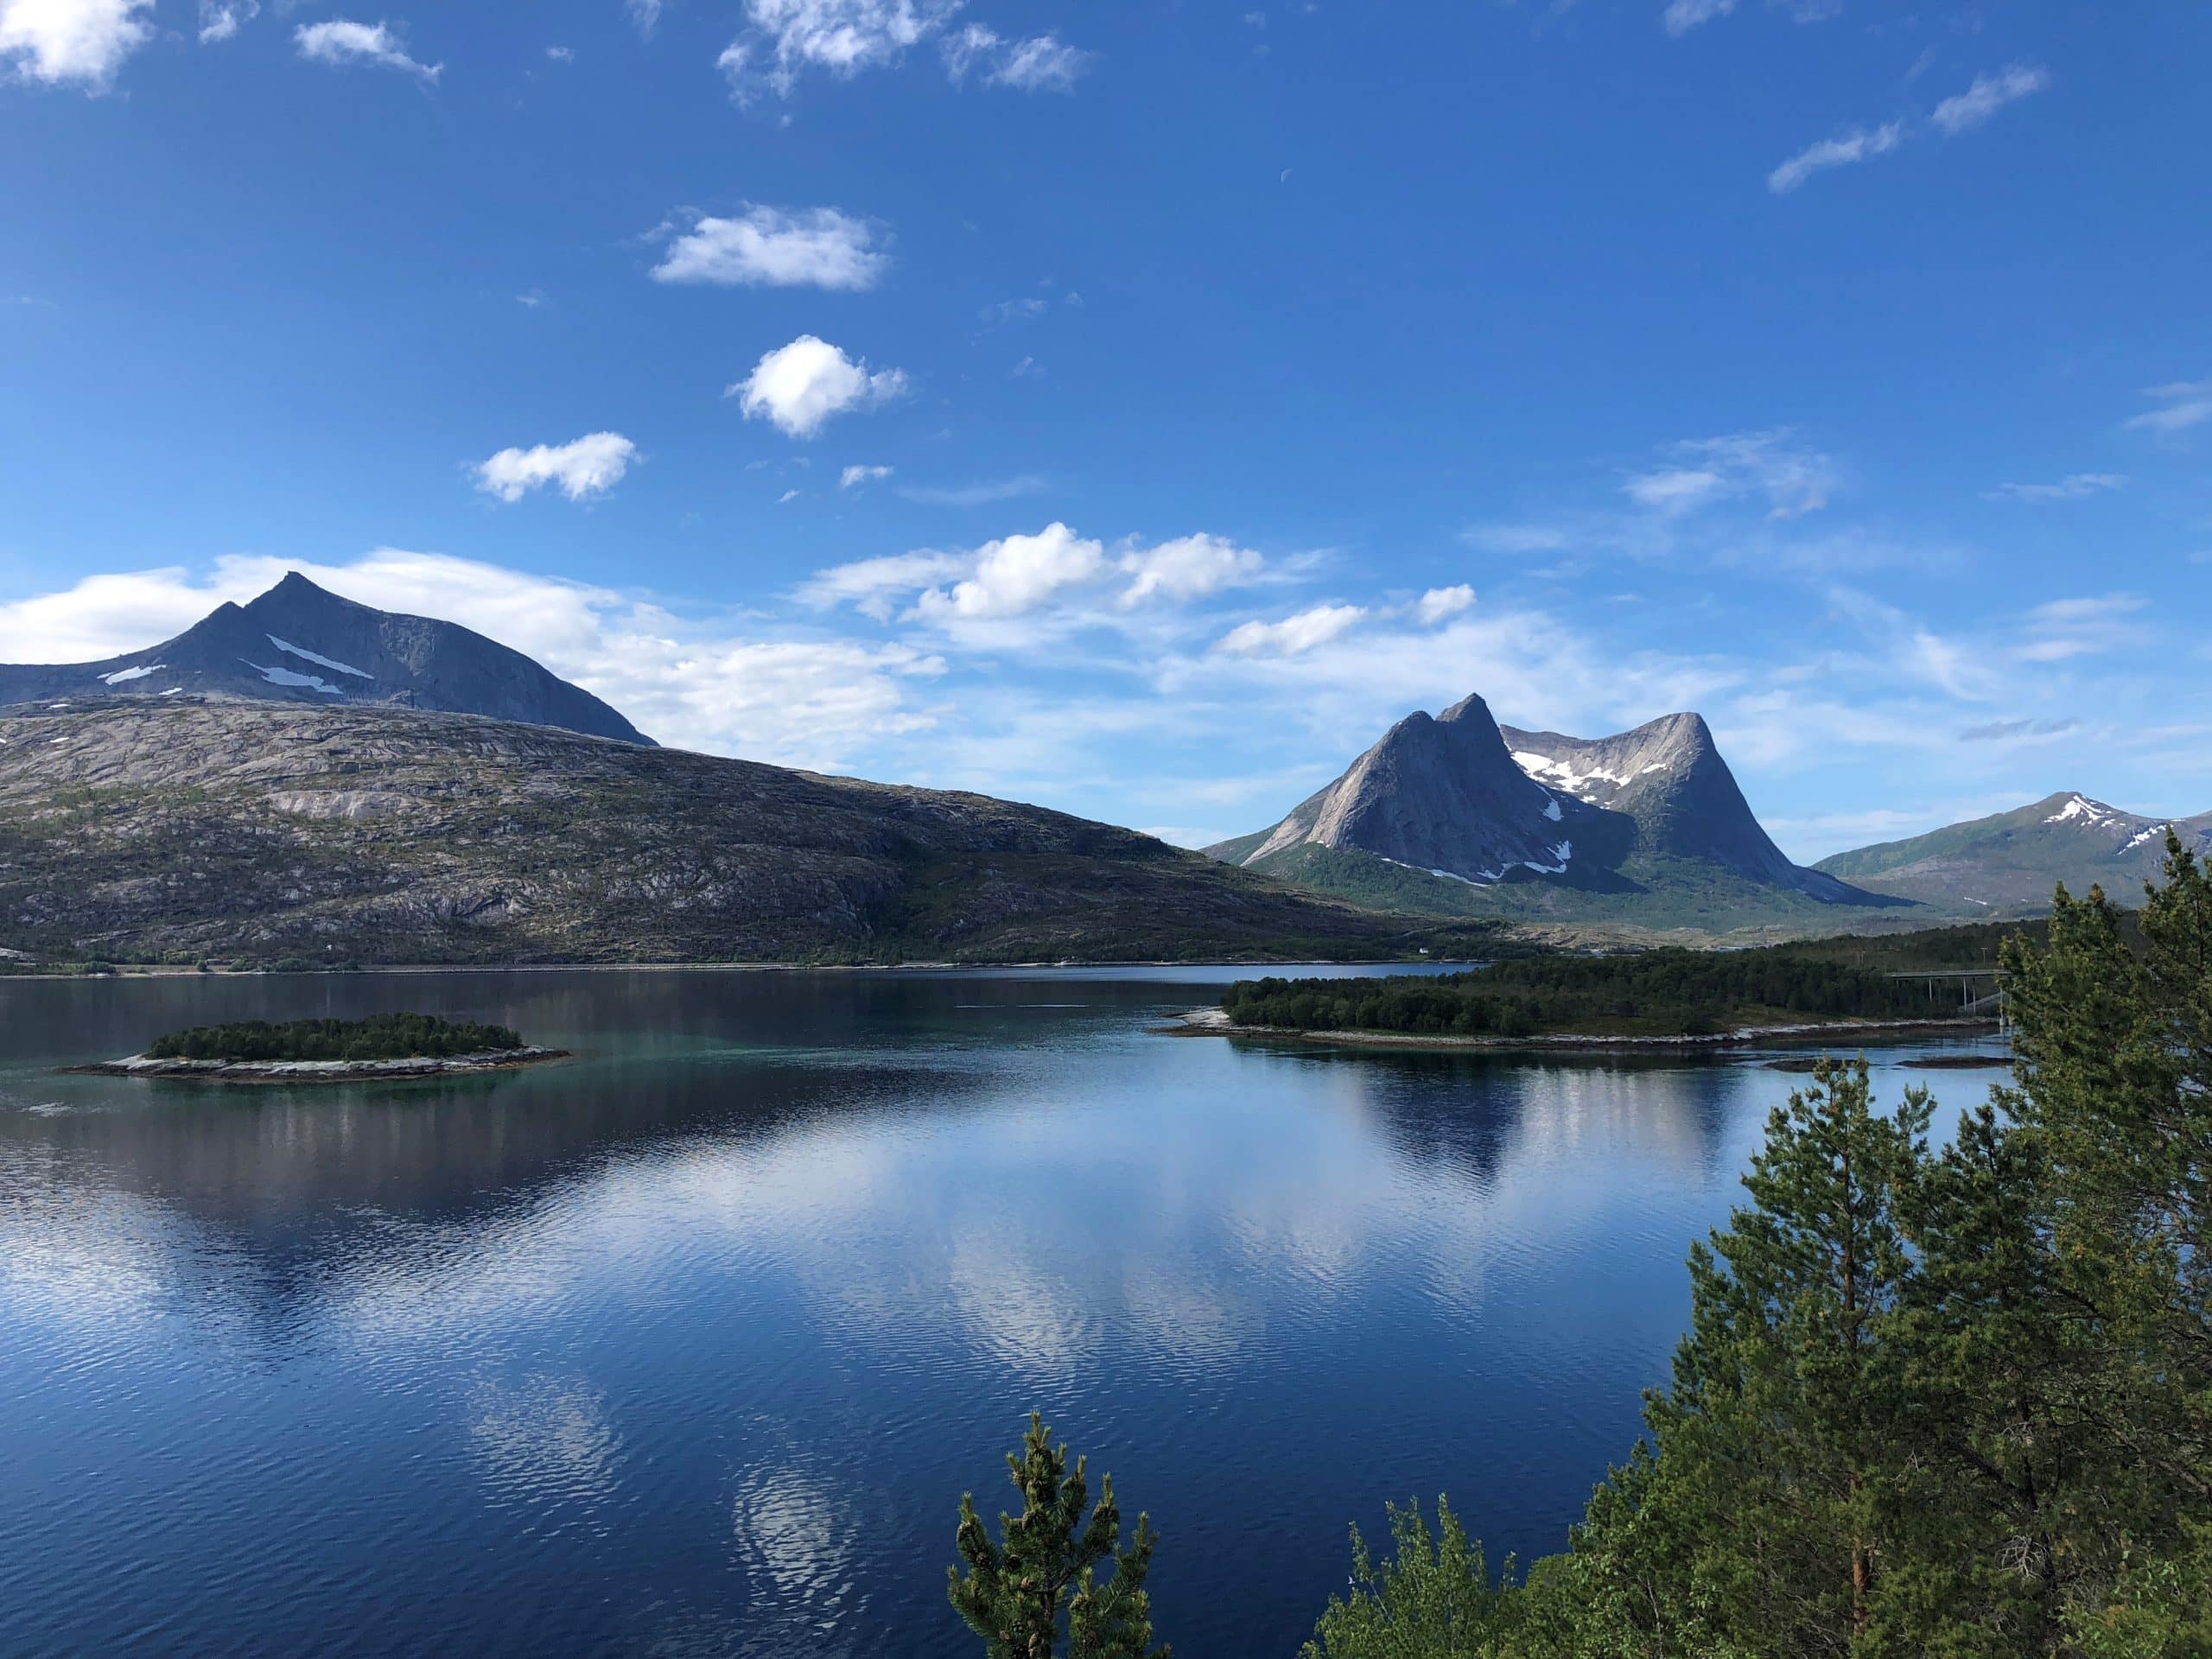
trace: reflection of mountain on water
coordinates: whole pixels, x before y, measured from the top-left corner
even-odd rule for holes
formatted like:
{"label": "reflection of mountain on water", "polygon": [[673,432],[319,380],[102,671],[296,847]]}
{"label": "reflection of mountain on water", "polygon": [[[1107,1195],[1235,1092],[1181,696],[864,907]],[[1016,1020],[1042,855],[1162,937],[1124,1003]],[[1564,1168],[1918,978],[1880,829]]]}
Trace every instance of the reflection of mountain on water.
{"label": "reflection of mountain on water", "polygon": [[1270,1049],[1269,1060],[1328,1070],[1341,1079],[1380,1139],[1405,1164],[1463,1182],[1478,1195],[1493,1189],[1512,1165],[1561,1169],[1580,1161],[1633,1164],[1675,1177],[1709,1177],[1719,1171],[1730,1105],[1740,1092],[1742,1080],[1726,1063],[1687,1062],[1676,1056],[1628,1054],[1594,1056],[1370,1049],[1284,1048]]}

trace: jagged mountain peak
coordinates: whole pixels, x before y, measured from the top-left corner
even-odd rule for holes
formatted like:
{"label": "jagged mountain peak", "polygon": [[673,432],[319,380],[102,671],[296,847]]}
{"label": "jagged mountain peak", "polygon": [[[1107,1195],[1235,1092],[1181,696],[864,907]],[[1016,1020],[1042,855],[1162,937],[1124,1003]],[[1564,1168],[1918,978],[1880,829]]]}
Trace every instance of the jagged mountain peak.
{"label": "jagged mountain peak", "polygon": [[514,720],[635,743],[651,743],[625,717],[598,697],[559,677],[522,653],[453,622],[384,610],[334,594],[295,569],[244,605],[226,601],[182,633],[156,645],[94,664],[0,665],[0,704],[71,696],[198,696],[260,701],[385,704]]}

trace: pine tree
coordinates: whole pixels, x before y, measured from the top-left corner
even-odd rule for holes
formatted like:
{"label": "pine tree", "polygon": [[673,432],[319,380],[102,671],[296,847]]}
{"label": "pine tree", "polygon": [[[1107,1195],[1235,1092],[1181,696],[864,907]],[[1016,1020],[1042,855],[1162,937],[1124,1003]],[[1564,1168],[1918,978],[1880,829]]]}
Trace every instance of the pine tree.
{"label": "pine tree", "polygon": [[1894,1120],[1871,1109],[1867,1066],[1821,1061],[1812,1084],[1770,1116],[1765,1145],[1744,1181],[1753,1203],[1692,1253],[1693,1323],[1676,1355],[1672,1387],[1646,1402],[1654,1452],[1617,1475],[1610,1497],[1602,1492],[1576,1545],[1662,1653],[1723,1650],[1795,1658],[1873,1651],[1887,1558],[1909,1529],[1904,1422],[1909,1398],[1899,1309],[1914,1268],[1902,1224],[1923,1165],[1930,1108],[1924,1090],[1910,1091]]}
{"label": "pine tree", "polygon": [[1515,1565],[1510,1558],[1504,1565],[1502,1585],[1493,1585],[1480,1544],[1472,1542],[1445,1499],[1439,1497],[1437,1536],[1433,1541],[1418,1503],[1388,1506],[1395,1555],[1377,1563],[1356,1526],[1351,1529],[1353,1568],[1351,1594],[1332,1599],[1300,1659],[1497,1659],[1511,1651],[1522,1602],[1512,1585]]}
{"label": "pine tree", "polygon": [[[1039,1414],[1033,1412],[1020,1456],[1007,1455],[1009,1475],[1024,1503],[1019,1517],[1001,1512],[1001,1541],[995,1546],[966,1493],[962,1497],[957,1547],[969,1571],[947,1568],[950,1604],[985,1642],[988,1659],[1053,1659],[1065,1621],[1068,1659],[1169,1659],[1169,1648],[1153,1648],[1147,1577],[1156,1536],[1141,1513],[1129,1549],[1121,1548],[1121,1522],[1109,1475],[1103,1478],[1100,1501],[1084,1524],[1088,1486],[1084,1458],[1068,1472],[1066,1444],[1053,1446]],[[1095,1581],[1096,1569],[1110,1560],[1114,1572],[1103,1585]]]}

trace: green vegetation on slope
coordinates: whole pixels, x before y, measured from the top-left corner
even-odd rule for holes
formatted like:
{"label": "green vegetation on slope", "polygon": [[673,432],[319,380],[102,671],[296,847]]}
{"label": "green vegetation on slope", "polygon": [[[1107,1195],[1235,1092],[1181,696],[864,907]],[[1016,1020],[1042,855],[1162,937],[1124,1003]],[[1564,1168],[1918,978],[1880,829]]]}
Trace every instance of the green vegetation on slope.
{"label": "green vegetation on slope", "polygon": [[1692,1317],[1667,1389],[1648,1396],[1645,1440],[1596,1489],[1567,1551],[1493,1582],[1478,1548],[1445,1510],[1436,1540],[1413,1508],[1392,1512],[1396,1559],[1376,1564],[1354,1533],[1355,1578],[1322,1617],[1305,1659],[1789,1659],[1935,1654],[1955,1659],[2180,1659],[2212,1653],[2212,880],[2177,851],[2131,946],[2110,904],[2062,899],[2042,944],[2023,938],[2005,946],[2018,1083],[1961,1117],[1947,1146],[1930,1145],[1933,1101],[1915,1089],[1891,1111],[1873,1103],[1865,1065],[1827,1067],[1773,1116],[1731,1223],[1691,1252]]}
{"label": "green vegetation on slope", "polygon": [[1924,987],[1866,968],[1776,947],[1735,952],[1699,952],[1671,948],[1623,956],[1523,957],[1459,973],[1362,979],[1269,977],[1232,983],[1221,1004],[1236,1024],[1298,1030],[1371,1031],[1409,1035],[1526,1037],[1543,1033],[1646,1035],[1708,1034],[1739,1027],[1789,1020],[1914,1019],[1926,1016],[1929,1008]]}
{"label": "green vegetation on slope", "polygon": [[403,1058],[438,1058],[521,1048],[523,1039],[509,1027],[473,1022],[454,1022],[417,1013],[397,1013],[351,1020],[313,1017],[282,1024],[252,1020],[187,1029],[162,1036],[146,1052],[152,1058],[257,1062],[302,1061],[365,1061]]}

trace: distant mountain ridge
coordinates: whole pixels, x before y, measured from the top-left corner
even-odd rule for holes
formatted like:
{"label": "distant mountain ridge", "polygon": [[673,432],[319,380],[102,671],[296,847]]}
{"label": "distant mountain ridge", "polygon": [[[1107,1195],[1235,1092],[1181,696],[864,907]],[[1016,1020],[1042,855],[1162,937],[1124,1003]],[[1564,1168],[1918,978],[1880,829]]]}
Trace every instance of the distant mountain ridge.
{"label": "distant mountain ridge", "polygon": [[1497,726],[1480,696],[1470,696],[1433,717],[1420,712],[1402,719],[1338,778],[1268,829],[1206,849],[1211,855],[1319,889],[1406,910],[1445,914],[1499,914],[1719,930],[1852,907],[1896,906],[1904,902],[1792,864],[1760,827],[1699,715],[1672,714],[1613,736],[1589,739]]}
{"label": "distant mountain ridge", "polygon": [[374,703],[516,720],[645,746],[652,741],[602,700],[553,674],[526,656],[453,622],[379,610],[332,594],[296,571],[245,605],[225,602],[182,634],[146,649],[91,664],[0,665],[0,705],[96,696],[207,696],[322,705]]}
{"label": "distant mountain ridge", "polygon": [[2212,853],[2212,812],[2179,819],[2158,819],[2126,811],[2075,791],[2061,791],[2024,806],[1915,836],[1838,854],[1820,861],[1816,868],[1862,887],[1923,903],[1948,905],[1980,914],[1999,916],[2038,913],[2049,907],[2055,886],[2063,880],[2077,896],[2094,883],[2119,903],[2140,903],[2142,884],[2160,880],[2169,827],[2200,857]]}

